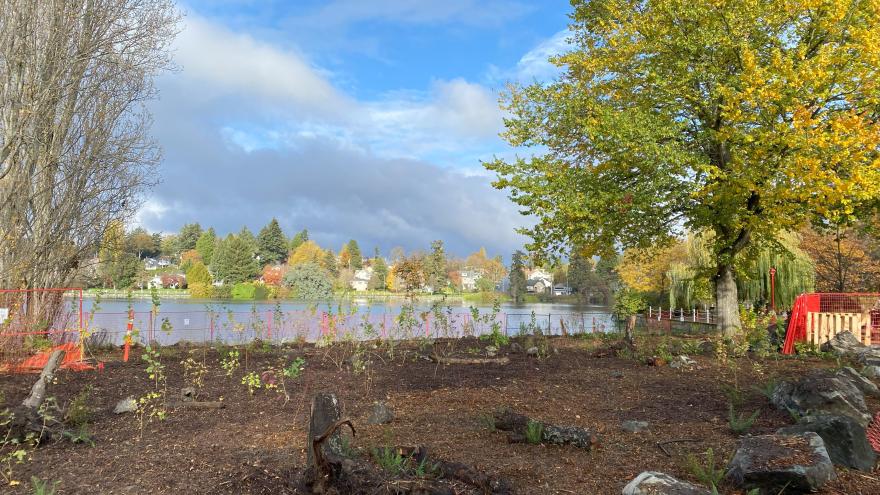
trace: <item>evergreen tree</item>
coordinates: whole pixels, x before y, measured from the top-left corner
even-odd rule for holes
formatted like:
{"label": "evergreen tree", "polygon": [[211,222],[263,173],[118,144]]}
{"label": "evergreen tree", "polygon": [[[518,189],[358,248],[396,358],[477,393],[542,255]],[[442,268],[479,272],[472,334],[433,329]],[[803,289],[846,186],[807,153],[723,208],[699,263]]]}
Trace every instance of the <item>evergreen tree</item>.
{"label": "evergreen tree", "polygon": [[326,271],[320,267],[317,263],[311,262],[306,262],[295,266],[290,269],[284,277],[283,284],[292,289],[296,298],[306,300],[324,300],[332,298],[333,292],[333,285]]}
{"label": "evergreen tree", "polygon": [[262,265],[273,264],[280,264],[286,260],[288,252],[287,245],[284,234],[277,220],[274,217],[259,233],[257,239],[257,251]]}
{"label": "evergreen tree", "polygon": [[250,246],[251,250],[256,253],[258,249],[257,239],[247,226],[243,226],[237,236],[243,241]]}
{"label": "evergreen tree", "polygon": [[516,251],[513,255],[509,275],[509,288],[510,294],[517,303],[521,301],[526,291],[525,262],[525,257],[524,253],[520,251]]}
{"label": "evergreen tree", "polygon": [[210,285],[213,281],[207,267],[200,261],[196,261],[191,264],[190,269],[186,272],[187,282],[188,285],[199,284]]}
{"label": "evergreen tree", "polygon": [[176,248],[177,250],[176,255],[184,251],[195,249],[198,240],[202,233],[202,229],[198,222],[191,224],[186,224],[182,227],[178,236]]}
{"label": "evergreen tree", "polygon": [[294,235],[291,239],[289,245],[289,251],[295,251],[300,245],[309,240],[309,235],[307,229],[303,229],[303,230]]}
{"label": "evergreen tree", "polygon": [[323,268],[335,279],[339,274],[336,257],[332,250],[333,249],[327,249],[325,253],[322,263]]}
{"label": "evergreen tree", "polygon": [[576,248],[572,250],[568,272],[568,285],[583,299],[587,299],[596,285],[596,278],[591,261],[583,255],[579,249]]}
{"label": "evergreen tree", "polygon": [[238,236],[229,235],[220,245],[219,249],[215,253],[212,268],[215,278],[227,285],[231,285],[252,280],[259,274],[259,268],[255,259],[252,245],[245,240]]}
{"label": "evergreen tree", "polygon": [[372,290],[385,290],[388,274],[388,267],[384,259],[378,255],[378,249],[377,251],[377,256],[373,258],[372,264],[373,272],[367,287]]}
{"label": "evergreen tree", "polygon": [[205,265],[210,265],[212,261],[212,258],[217,241],[217,237],[213,227],[212,227],[202,233],[197,242],[195,248],[200,255]]}
{"label": "evergreen tree", "polygon": [[357,242],[352,238],[347,244],[347,250],[350,256],[349,268],[356,270],[363,268],[363,261],[361,251]]}
{"label": "evergreen tree", "polygon": [[448,277],[446,269],[446,257],[442,240],[436,240],[431,243],[431,252],[424,261],[424,270],[426,283],[432,287],[435,292],[439,292],[448,285]]}

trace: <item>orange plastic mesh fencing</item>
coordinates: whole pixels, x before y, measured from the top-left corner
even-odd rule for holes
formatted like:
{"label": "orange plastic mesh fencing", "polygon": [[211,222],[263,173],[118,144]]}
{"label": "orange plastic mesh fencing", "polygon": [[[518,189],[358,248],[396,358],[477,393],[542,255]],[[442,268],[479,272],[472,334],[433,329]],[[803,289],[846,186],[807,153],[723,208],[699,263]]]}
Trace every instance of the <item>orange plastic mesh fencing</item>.
{"label": "orange plastic mesh fencing", "polygon": [[[42,289],[0,289],[0,371],[24,370],[23,363],[28,362],[33,358],[48,359],[44,354],[63,344],[78,344],[83,322],[82,315],[82,290],[77,288],[44,288]],[[82,361],[81,351],[69,352],[65,360],[66,367],[71,368],[74,361]]]}
{"label": "orange plastic mesh fencing", "polygon": [[872,448],[876,453],[880,454],[880,411],[874,415],[873,422],[868,426],[867,433],[867,437]]}
{"label": "orange plastic mesh fencing", "polygon": [[796,342],[807,342],[815,344],[822,344],[841,332],[848,331],[854,334],[859,340],[867,345],[880,343],[880,293],[815,293],[801,295],[796,298],[789,321],[785,342],[783,346],[783,354],[793,354]]}

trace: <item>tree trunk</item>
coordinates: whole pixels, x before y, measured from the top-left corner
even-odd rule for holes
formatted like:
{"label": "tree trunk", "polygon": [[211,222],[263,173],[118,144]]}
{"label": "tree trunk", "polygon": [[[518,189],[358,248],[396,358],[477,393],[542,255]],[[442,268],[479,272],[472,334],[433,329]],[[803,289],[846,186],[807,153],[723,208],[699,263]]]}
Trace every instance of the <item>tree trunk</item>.
{"label": "tree trunk", "polygon": [[716,297],[717,325],[719,329],[725,337],[730,337],[738,334],[741,328],[741,323],[739,314],[738,293],[733,266],[729,264],[719,265],[715,280]]}

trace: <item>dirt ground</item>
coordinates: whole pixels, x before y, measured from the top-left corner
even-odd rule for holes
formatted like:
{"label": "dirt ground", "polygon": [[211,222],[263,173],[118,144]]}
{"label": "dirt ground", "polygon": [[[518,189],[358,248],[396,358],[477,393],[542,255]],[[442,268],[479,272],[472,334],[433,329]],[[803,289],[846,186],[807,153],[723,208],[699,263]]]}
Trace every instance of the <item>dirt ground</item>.
{"label": "dirt ground", "polygon": [[[597,357],[594,349],[600,343],[571,338],[555,338],[550,341],[558,351],[542,359],[511,353],[508,365],[439,365],[426,359],[413,347],[408,353],[398,347],[392,360],[382,349],[371,353],[367,372],[355,373],[337,350],[318,349],[311,346],[252,350],[241,355],[242,366],[227,378],[215,349],[176,347],[163,348],[161,360],[166,366],[169,397],[185,386],[181,361],[190,355],[206,362],[208,370],[199,400],[222,400],[227,407],[217,410],[175,409],[163,420],[146,424],[141,435],[136,414],[113,414],[114,404],[128,396],[142,396],[153,387],[137,349],[128,363],[121,363],[118,350],[96,356],[106,362],[102,371],[60,372],[51,392],[63,407],[87,386],[91,386],[90,403],[94,411],[90,426],[95,446],[53,441],[34,450],[28,462],[13,465],[13,476],[21,485],[0,488],[0,492],[30,493],[30,476],[58,482],[56,494],[297,493],[290,481],[305,464],[304,444],[310,398],[318,391],[335,391],[358,430],[353,445],[365,449],[385,445],[426,445],[433,456],[473,465],[489,474],[504,477],[520,494],[616,494],[642,470],[656,470],[696,482],[684,461],[687,453],[701,454],[711,447],[721,464],[731,457],[737,441],[727,426],[727,401],[722,386],[737,383],[747,396],[743,411],[761,410],[752,433],[768,433],[793,421],[788,414],[775,410],[753,386],[837,363],[815,359],[738,359],[733,366],[708,357],[696,357],[697,368],[689,370],[650,366],[619,357]],[[600,432],[601,446],[590,452],[568,447],[507,443],[504,433],[489,431],[484,418],[503,405],[548,423],[592,428]],[[278,391],[259,389],[251,396],[241,381],[245,373],[290,363],[295,357],[305,357],[305,370],[299,378],[285,380],[289,401]],[[822,494],[880,494],[880,474],[838,469],[838,479],[823,489]],[[7,406],[21,402],[35,379],[35,375],[2,375],[0,384]],[[387,400],[396,415],[392,424],[375,426],[365,424],[373,400]],[[624,420],[649,421],[649,431],[629,434],[619,427]],[[454,343],[460,353],[484,345],[473,340]],[[658,442],[683,439],[696,441],[668,444],[669,457],[657,446]],[[724,486],[721,493],[737,493]]]}

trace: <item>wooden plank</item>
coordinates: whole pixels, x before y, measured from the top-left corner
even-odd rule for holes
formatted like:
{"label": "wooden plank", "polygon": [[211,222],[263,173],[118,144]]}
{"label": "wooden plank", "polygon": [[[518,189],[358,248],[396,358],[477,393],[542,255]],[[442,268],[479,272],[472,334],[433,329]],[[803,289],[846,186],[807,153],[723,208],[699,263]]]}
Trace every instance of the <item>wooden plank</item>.
{"label": "wooden plank", "polygon": [[813,329],[814,317],[814,313],[808,312],[806,315],[806,333],[805,337],[807,342],[812,342],[814,333]]}

